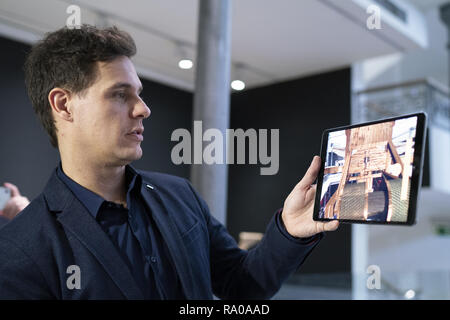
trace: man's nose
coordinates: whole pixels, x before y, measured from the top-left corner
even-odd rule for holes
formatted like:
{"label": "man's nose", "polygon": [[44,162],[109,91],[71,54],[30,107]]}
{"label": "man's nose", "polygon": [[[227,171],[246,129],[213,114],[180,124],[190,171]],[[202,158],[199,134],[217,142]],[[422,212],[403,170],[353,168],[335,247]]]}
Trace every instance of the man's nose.
{"label": "man's nose", "polygon": [[144,118],[144,119],[149,117],[151,113],[151,111],[150,109],[142,99],[140,99],[135,106],[135,107],[133,110],[133,116],[136,117]]}

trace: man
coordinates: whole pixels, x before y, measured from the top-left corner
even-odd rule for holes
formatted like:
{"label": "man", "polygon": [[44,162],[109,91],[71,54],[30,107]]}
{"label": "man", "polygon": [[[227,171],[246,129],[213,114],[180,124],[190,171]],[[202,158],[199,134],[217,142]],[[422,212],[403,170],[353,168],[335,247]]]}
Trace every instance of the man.
{"label": "man", "polygon": [[130,59],[136,51],[132,37],[116,28],[100,29],[87,25],[71,30],[64,28],[48,35],[32,49],[25,66],[27,88],[34,108],[50,137],[51,143],[60,151],[61,163],[52,175],[42,194],[34,200],[13,220],[0,230],[0,297],[32,299],[211,299],[213,294],[224,299],[269,298],[279,289],[283,280],[298,268],[322,236],[323,231],[336,230],[338,222],[320,223],[312,221],[312,211],[315,188],[311,186],[320,167],[320,159],[315,157],[307,173],[287,198],[282,211],[276,213],[259,245],[249,251],[240,250],[223,225],[211,216],[207,205],[198,195],[187,180],[163,174],[136,170],[128,164],[142,156],[143,122],[151,112],[139,95],[143,88]]}

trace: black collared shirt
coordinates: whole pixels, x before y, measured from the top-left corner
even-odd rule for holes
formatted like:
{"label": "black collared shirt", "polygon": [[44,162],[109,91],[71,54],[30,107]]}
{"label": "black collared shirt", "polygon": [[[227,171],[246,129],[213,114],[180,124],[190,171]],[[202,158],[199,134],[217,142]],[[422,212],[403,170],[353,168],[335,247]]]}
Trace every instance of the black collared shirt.
{"label": "black collared shirt", "polygon": [[150,209],[142,198],[141,191],[142,177],[130,166],[126,166],[125,170],[127,190],[127,208],[120,204],[108,201],[91,191],[85,188],[67,176],[63,171],[60,163],[57,172],[58,176],[70,189],[109,236],[123,258],[144,295],[145,299],[184,299],[181,286],[167,247],[151,215]]}

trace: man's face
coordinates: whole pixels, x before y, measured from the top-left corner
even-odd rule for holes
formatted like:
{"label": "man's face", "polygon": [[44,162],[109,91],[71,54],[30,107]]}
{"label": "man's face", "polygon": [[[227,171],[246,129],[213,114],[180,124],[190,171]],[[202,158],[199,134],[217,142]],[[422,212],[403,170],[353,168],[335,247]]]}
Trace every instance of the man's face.
{"label": "man's face", "polygon": [[150,111],[139,95],[142,89],[142,85],[131,61],[128,57],[120,57],[108,62],[98,62],[97,77],[94,84],[81,95],[75,95],[71,100],[73,113],[74,113],[70,140],[74,149],[85,159],[107,165],[124,165],[138,159],[142,156],[142,150],[140,144],[142,140],[143,120],[150,115]]}

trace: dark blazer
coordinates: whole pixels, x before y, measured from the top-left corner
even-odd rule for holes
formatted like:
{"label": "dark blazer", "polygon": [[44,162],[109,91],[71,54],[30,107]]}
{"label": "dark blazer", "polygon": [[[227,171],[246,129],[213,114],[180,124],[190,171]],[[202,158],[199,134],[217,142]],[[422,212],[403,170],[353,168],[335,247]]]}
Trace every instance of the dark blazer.
{"label": "dark blazer", "polygon": [[[0,229],[0,299],[142,299],[143,295],[117,249],[108,236],[80,202],[57,176],[55,171],[49,180],[43,192],[35,199],[14,219]],[[206,204],[198,195],[187,180],[169,175],[137,170],[143,177],[142,192],[144,199],[152,210],[152,215],[169,249],[186,298],[191,299],[211,299],[213,294],[222,299],[260,299],[269,298],[278,291],[283,280],[299,267],[318,241],[308,244],[299,243],[282,235],[273,218],[262,240],[257,247],[248,251],[240,250],[234,240],[225,229],[210,213]],[[73,271],[67,268],[73,264],[80,268],[80,289],[66,285]]]}

